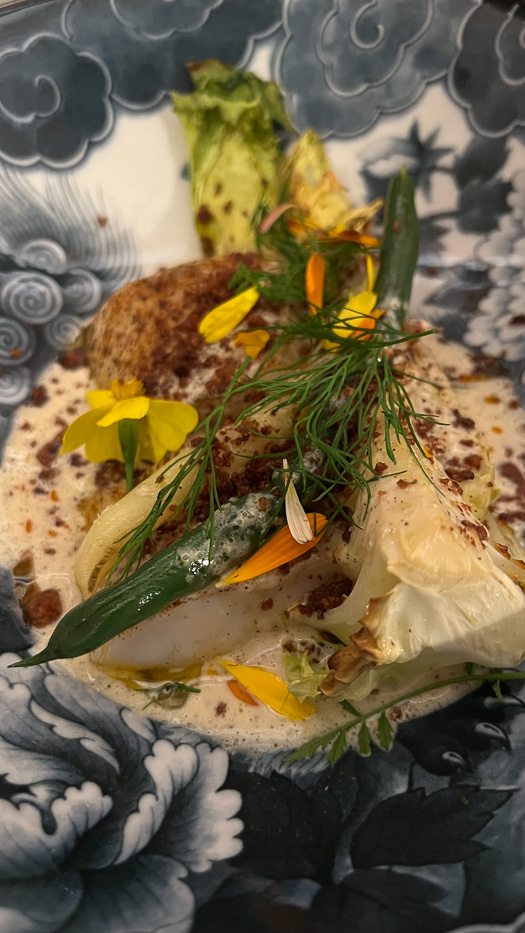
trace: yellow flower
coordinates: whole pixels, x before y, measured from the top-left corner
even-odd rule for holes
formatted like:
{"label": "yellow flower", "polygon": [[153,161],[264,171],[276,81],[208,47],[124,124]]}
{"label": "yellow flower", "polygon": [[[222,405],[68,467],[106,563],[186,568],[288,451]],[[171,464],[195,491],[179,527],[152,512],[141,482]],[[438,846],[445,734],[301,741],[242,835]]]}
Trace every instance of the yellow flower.
{"label": "yellow flower", "polygon": [[[371,337],[363,331],[372,330],[375,326],[377,318],[381,316],[383,312],[375,308],[377,297],[373,290],[374,278],[373,262],[370,256],[366,254],[367,278],[367,289],[349,298],[347,305],[339,313],[338,317],[341,324],[333,327],[333,333],[340,338],[350,338],[362,340],[366,340]],[[340,345],[326,339],[323,343],[323,348],[329,350],[338,350]]]}
{"label": "yellow flower", "polygon": [[155,462],[159,462],[167,451],[176,451],[182,446],[187,436],[198,424],[198,413],[193,406],[176,401],[152,400],[146,396],[143,384],[135,378],[128,382],[112,381],[110,390],[96,390],[86,393],[91,410],[77,418],[67,429],[63,437],[62,453],[69,453],[84,445],[86,458],[94,463],[111,459],[124,460],[119,434],[119,423],[130,420],[139,422],[137,459]]}
{"label": "yellow flower", "polygon": [[259,293],[256,288],[252,287],[215,307],[203,317],[199,325],[199,331],[207,343],[219,342],[238,326],[255,305],[259,297]]}
{"label": "yellow flower", "polygon": [[270,339],[270,335],[265,329],[258,329],[253,331],[239,332],[233,339],[234,346],[241,346],[245,348],[246,355],[255,360],[264,348]]}
{"label": "yellow flower", "polygon": [[229,661],[223,658],[218,658],[219,663],[251,694],[279,714],[293,721],[298,721],[308,718],[316,712],[316,704],[308,700],[300,701],[289,691],[285,682],[278,676],[260,667],[244,665]]}

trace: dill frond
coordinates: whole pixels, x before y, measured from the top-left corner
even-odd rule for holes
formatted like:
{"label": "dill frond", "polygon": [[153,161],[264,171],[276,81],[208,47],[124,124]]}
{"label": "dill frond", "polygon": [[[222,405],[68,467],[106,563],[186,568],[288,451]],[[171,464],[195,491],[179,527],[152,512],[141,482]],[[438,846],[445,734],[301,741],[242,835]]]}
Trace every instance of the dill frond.
{"label": "dill frond", "polygon": [[[406,385],[413,376],[396,370],[391,361],[394,347],[426,335],[410,334],[391,322],[390,314],[377,321],[373,330],[340,322],[339,313],[345,304],[344,279],[350,269],[368,250],[356,242],[322,243],[310,236],[300,243],[288,230],[283,216],[258,241],[260,252],[269,258],[266,268],[253,270],[241,265],[229,285],[237,292],[254,285],[272,303],[287,305],[287,316],[284,323],[268,325],[273,337],[271,348],[257,365],[247,358],[235,375],[219,405],[197,426],[195,436],[199,439],[192,451],[170,464],[167,471],[179,462],[181,467],[161,490],[150,513],[124,541],[111,574],[127,575],[142,558],[144,547],[164,511],[168,508],[181,484],[192,474],[191,486],[180,504],[189,526],[204,490],[208,488],[209,504],[208,533],[212,555],[215,508],[220,508],[213,445],[224,420],[229,400],[250,388],[260,399],[247,405],[235,423],[247,421],[267,410],[275,411],[291,406],[295,414],[289,449],[282,454],[292,460],[294,473],[298,471],[305,501],[324,502],[331,519],[340,514],[349,522],[348,501],[357,489],[370,498],[370,483],[377,479],[372,461],[373,439],[381,415],[386,451],[395,469],[395,456],[390,437],[425,455],[414,427],[414,420],[433,420],[429,415],[416,412]],[[325,305],[315,314],[309,314],[305,291],[305,269],[312,251],[322,251],[326,270]],[[308,349],[293,367],[275,366],[275,358],[285,346],[302,342]],[[323,341],[329,341],[334,351],[322,350]],[[261,458],[275,455],[259,454]]]}

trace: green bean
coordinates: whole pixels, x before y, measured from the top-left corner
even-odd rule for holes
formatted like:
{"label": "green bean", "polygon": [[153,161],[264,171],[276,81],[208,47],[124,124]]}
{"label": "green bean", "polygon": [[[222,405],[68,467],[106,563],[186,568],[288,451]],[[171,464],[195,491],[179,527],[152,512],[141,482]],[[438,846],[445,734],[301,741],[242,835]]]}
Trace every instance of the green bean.
{"label": "green bean", "polygon": [[380,267],[375,288],[378,297],[377,306],[387,311],[387,316],[394,317],[401,327],[407,315],[414,273],[416,266],[419,248],[419,225],[414,203],[414,189],[412,180],[404,168],[390,181],[385,207],[384,233]]}
{"label": "green bean", "polygon": [[185,598],[207,586],[238,564],[259,546],[271,527],[282,503],[282,498],[272,493],[283,484],[277,478],[271,492],[252,493],[228,503],[214,514],[214,543],[211,557],[207,523],[202,523],[150,559],[127,578],[100,591],[69,611],[59,622],[46,647],[36,655],[15,663],[11,667],[28,667],[56,659],[77,657],[91,652],[122,632],[161,611],[174,602]]}

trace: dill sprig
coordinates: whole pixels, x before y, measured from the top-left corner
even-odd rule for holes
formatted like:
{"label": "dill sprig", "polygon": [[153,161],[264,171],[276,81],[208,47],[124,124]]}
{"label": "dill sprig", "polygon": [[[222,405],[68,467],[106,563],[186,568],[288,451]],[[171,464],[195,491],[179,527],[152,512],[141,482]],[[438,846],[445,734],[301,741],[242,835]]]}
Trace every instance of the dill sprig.
{"label": "dill sprig", "polygon": [[[197,442],[191,452],[170,463],[158,481],[162,482],[167,471],[180,464],[173,478],[163,486],[149,515],[125,538],[110,577],[118,570],[125,577],[142,558],[144,547],[165,510],[169,507],[182,483],[191,475],[191,483],[180,504],[189,525],[206,486],[209,498],[208,535],[212,554],[214,513],[220,504],[212,445],[224,423],[229,400],[250,388],[260,394],[260,400],[247,405],[237,418],[237,424],[252,419],[258,414],[291,406],[295,414],[288,455],[294,459],[294,471],[299,471],[306,500],[323,501],[331,507],[331,518],[340,513],[350,520],[345,504],[356,489],[363,490],[370,499],[370,483],[377,478],[372,461],[373,442],[378,420],[382,419],[387,455],[395,466],[392,436],[425,456],[413,424],[415,420],[434,421],[430,415],[415,411],[406,384],[413,377],[397,371],[391,360],[395,347],[425,335],[406,333],[386,315],[370,329],[342,323],[338,315],[345,304],[344,280],[350,270],[356,271],[356,263],[369,249],[356,242],[321,242],[305,229],[305,239],[300,242],[289,232],[284,216],[258,241],[259,250],[269,259],[263,268],[254,270],[240,265],[230,285],[238,291],[254,285],[262,296],[278,304],[286,303],[288,313],[283,323],[267,325],[273,334],[273,345],[258,366],[247,359],[234,376],[219,405],[196,427]],[[312,316],[306,308],[305,270],[312,251],[322,252],[326,268],[325,306]],[[288,345],[305,342],[307,350],[293,367],[275,367],[276,356]],[[329,340],[334,352],[322,350],[323,342]],[[264,452],[251,457],[268,457]],[[312,453],[316,459],[311,467]]]}
{"label": "dill sprig", "polygon": [[209,485],[209,536],[212,543],[215,507],[220,507],[217,487],[213,454],[213,445],[218,432],[222,426],[228,402],[239,386],[251,361],[247,358],[239,368],[230,383],[219,405],[196,426],[195,433],[202,436],[192,451],[170,462],[157,478],[157,483],[161,484],[167,472],[179,463],[180,466],[174,478],[160,489],[155,502],[148,515],[124,540],[116,561],[109,574],[109,581],[118,571],[121,578],[125,578],[141,560],[146,542],[151,541],[155,527],[165,510],[169,507],[182,483],[193,474],[192,481],[179,506],[186,514],[186,526],[188,527],[195,512],[202,491],[207,481]]}
{"label": "dill sprig", "polygon": [[358,750],[363,756],[371,753],[372,738],[369,723],[377,722],[377,743],[384,751],[389,751],[394,741],[394,730],[387,714],[389,710],[405,702],[444,687],[463,684],[492,683],[495,696],[502,700],[501,683],[525,679],[525,672],[496,670],[473,674],[472,665],[466,664],[464,674],[445,679],[415,688],[380,705],[366,712],[361,712],[346,699],[339,704],[342,709],[350,714],[351,718],[345,723],[309,740],[291,753],[285,760],[289,763],[312,757],[319,752],[328,751],[328,758],[331,765],[335,764],[346,750],[348,733],[355,729],[358,730],[357,740]]}

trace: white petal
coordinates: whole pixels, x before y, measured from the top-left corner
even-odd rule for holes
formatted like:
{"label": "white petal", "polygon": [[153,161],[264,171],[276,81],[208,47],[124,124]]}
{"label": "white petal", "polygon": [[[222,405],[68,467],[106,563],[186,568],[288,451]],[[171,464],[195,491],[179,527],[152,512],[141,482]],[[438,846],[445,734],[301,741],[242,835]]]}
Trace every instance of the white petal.
{"label": "white petal", "polygon": [[[298,543],[303,544],[307,543],[313,540],[313,533],[308,520],[307,516],[301,503],[293,481],[293,476],[289,481],[289,474],[285,472],[284,477],[288,486],[285,497],[285,510],[287,522],[291,535]],[[285,471],[288,471],[288,461],[283,458],[283,467]]]}

